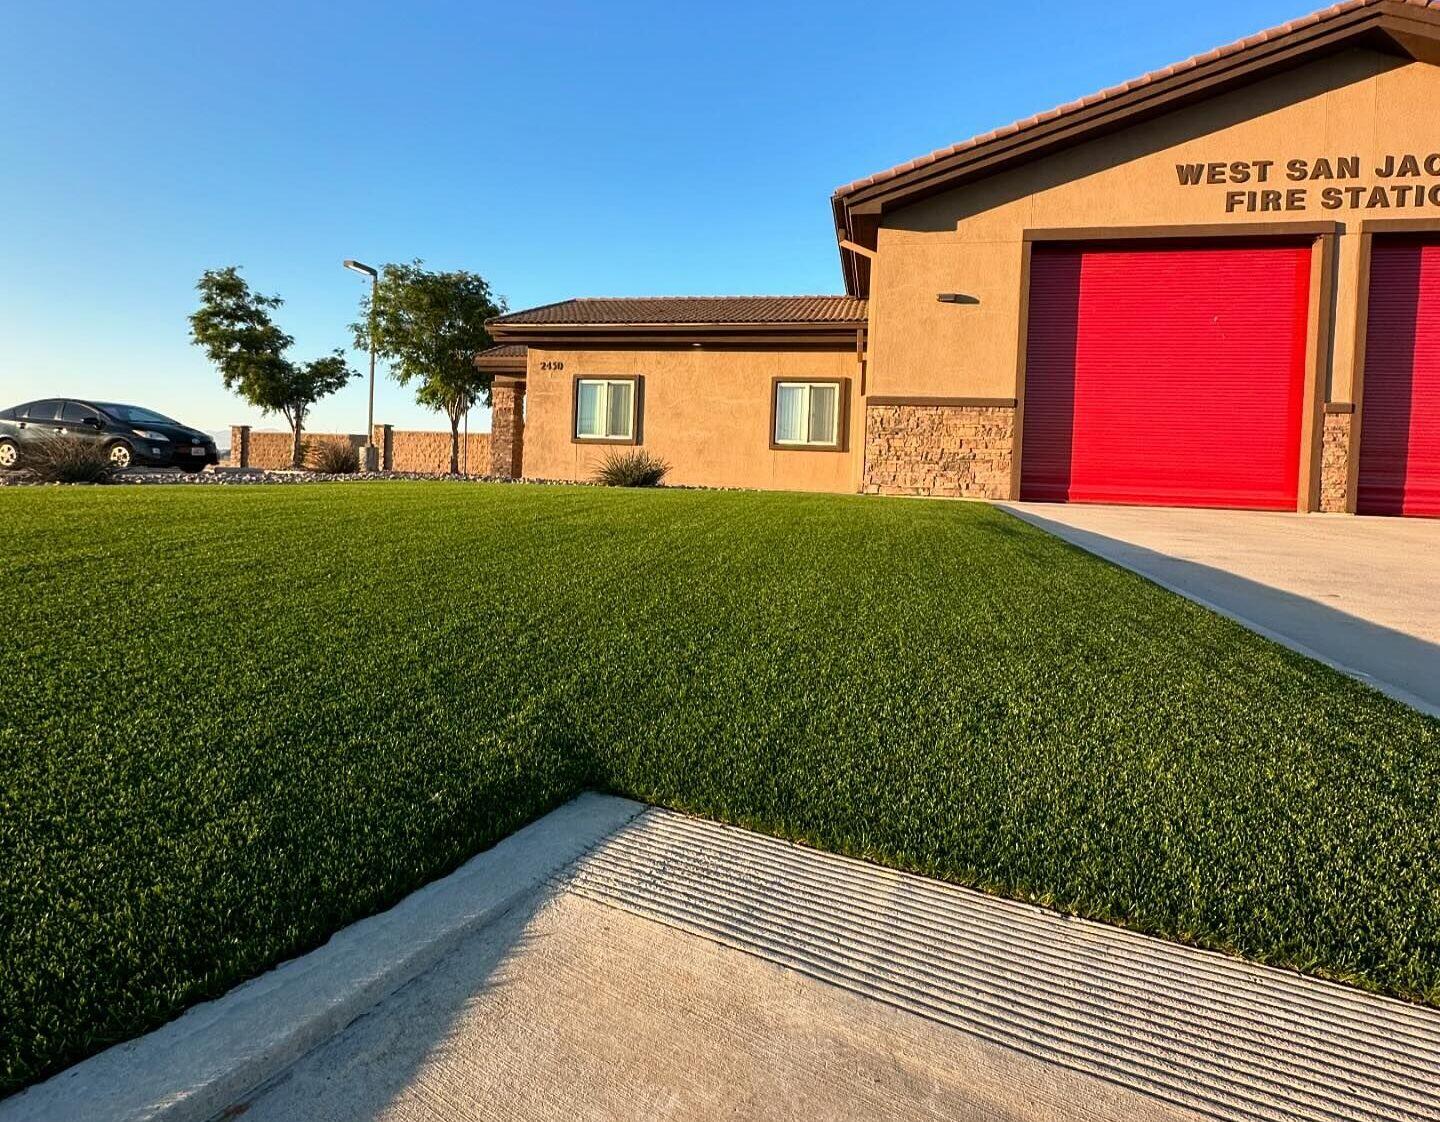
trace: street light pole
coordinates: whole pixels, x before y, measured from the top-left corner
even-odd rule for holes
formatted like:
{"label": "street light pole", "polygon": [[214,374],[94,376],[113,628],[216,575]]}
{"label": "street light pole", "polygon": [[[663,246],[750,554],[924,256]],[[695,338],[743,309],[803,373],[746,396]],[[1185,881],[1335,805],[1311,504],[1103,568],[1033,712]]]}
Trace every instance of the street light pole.
{"label": "street light pole", "polygon": [[373,442],[374,426],[375,371],[375,303],[378,286],[378,270],[353,259],[345,259],[343,263],[345,268],[369,277],[371,281],[371,302],[369,310],[369,400],[363,468],[367,471],[375,471],[378,466],[378,454]]}

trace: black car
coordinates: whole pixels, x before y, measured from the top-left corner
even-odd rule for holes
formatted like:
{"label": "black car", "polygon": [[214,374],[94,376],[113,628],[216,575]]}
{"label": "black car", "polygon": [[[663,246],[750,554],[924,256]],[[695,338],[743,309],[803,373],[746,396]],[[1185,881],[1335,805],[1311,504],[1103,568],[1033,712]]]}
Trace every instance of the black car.
{"label": "black car", "polygon": [[133,466],[171,466],[193,471],[218,463],[217,447],[210,436],[148,409],[130,405],[53,397],[0,410],[0,470],[24,465],[27,444],[59,434],[94,442],[104,447],[112,464],[121,468]]}

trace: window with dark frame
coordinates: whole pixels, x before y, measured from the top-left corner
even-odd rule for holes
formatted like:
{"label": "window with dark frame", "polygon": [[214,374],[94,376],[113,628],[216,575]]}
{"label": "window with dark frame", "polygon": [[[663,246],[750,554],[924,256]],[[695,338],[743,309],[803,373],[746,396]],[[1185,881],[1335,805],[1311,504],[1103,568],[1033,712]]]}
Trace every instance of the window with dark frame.
{"label": "window with dark frame", "polygon": [[841,439],[842,382],[834,381],[782,381],[776,381],[774,391],[772,440],[777,447],[817,448],[839,448]]}
{"label": "window with dark frame", "polygon": [[636,378],[580,378],[576,380],[574,438],[578,441],[632,442],[636,441],[638,395]]}
{"label": "window with dark frame", "polygon": [[63,406],[59,418],[63,423],[80,424],[89,420],[99,423],[101,419],[98,412],[77,402],[67,401]]}
{"label": "window with dark frame", "polygon": [[57,419],[61,404],[59,400],[53,399],[46,399],[30,403],[23,407],[25,411],[24,415],[27,420],[34,421],[52,421]]}

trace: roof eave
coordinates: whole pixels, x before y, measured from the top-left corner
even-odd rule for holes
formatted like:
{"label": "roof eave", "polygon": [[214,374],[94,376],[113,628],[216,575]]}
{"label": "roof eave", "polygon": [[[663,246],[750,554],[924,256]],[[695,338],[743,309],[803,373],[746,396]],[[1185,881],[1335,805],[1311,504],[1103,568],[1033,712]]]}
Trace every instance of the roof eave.
{"label": "roof eave", "polygon": [[490,333],[498,342],[523,343],[529,346],[575,346],[590,343],[611,346],[626,344],[672,346],[679,345],[781,343],[818,346],[834,344],[853,347],[857,332],[865,328],[866,320],[807,322],[687,324],[661,323],[617,324],[492,324]]}
{"label": "roof eave", "polygon": [[[1347,10],[1272,37],[1259,36],[1243,48],[1063,112],[872,183],[842,189],[831,196],[838,236],[875,249],[880,216],[885,212],[1175,110],[1347,48],[1365,46],[1421,61],[1440,62],[1440,11],[1392,0]],[[870,264],[842,247],[842,269],[848,294],[861,298],[868,296]]]}
{"label": "roof eave", "polygon": [[527,356],[523,354],[518,356],[487,357],[482,354],[475,358],[474,363],[477,368],[495,374],[516,373],[523,374],[527,368]]}

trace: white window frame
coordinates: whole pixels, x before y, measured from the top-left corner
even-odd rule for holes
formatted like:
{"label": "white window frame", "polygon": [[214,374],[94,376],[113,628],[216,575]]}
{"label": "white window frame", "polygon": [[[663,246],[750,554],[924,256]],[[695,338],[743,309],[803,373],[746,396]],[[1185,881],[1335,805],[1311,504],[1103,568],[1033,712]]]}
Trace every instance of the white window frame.
{"label": "white window frame", "polygon": [[[794,379],[776,378],[773,383],[771,417],[771,442],[773,447],[783,449],[806,449],[837,450],[843,447],[844,437],[846,385],[844,379]],[[806,390],[802,412],[805,429],[805,440],[782,440],[779,436],[780,411],[779,404],[781,389],[801,386]],[[810,394],[817,386],[835,390],[834,411],[834,439],[827,441],[810,440]]]}
{"label": "white window frame", "polygon": [[[590,377],[576,377],[574,385],[572,436],[576,442],[625,444],[638,444],[640,378],[632,376]],[[598,433],[581,433],[580,428],[581,417],[580,404],[581,387],[587,385],[599,385],[604,387],[601,397],[599,414],[608,431]],[[630,388],[630,405],[628,421],[628,431],[624,433],[610,433],[608,427],[611,387],[622,384]]]}

